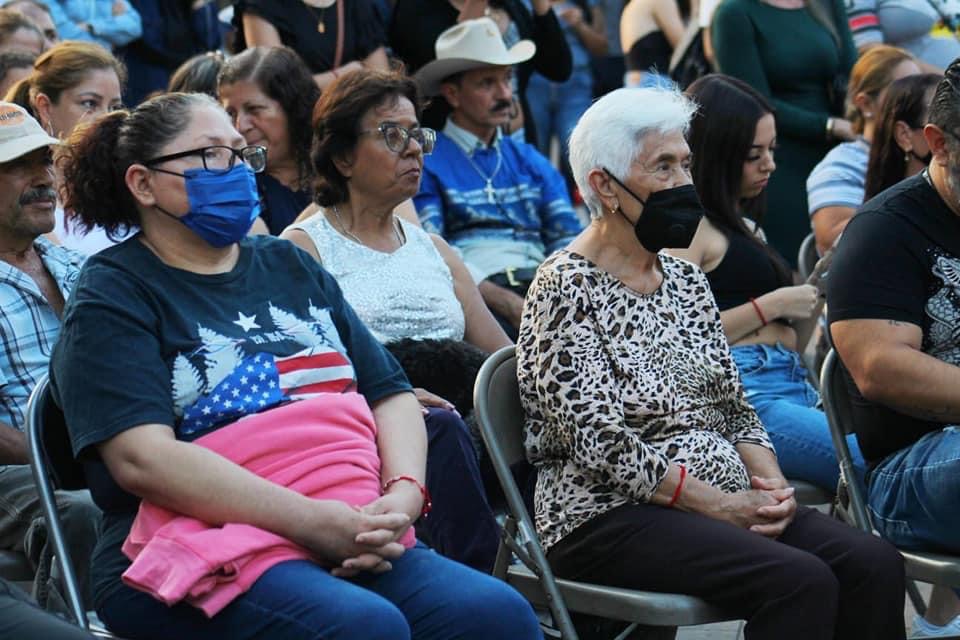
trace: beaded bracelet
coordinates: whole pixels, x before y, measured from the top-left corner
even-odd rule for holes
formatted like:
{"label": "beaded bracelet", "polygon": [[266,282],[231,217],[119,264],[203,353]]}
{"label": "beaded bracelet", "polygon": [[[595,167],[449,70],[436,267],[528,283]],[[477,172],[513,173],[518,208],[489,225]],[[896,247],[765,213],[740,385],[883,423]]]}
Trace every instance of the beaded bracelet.
{"label": "beaded bracelet", "polygon": [[384,483],[381,490],[385,494],[392,485],[400,481],[406,481],[414,483],[418,488],[421,494],[423,501],[420,517],[424,517],[428,515],[432,509],[432,500],[429,492],[425,485],[412,476],[406,475],[399,475],[391,478]]}

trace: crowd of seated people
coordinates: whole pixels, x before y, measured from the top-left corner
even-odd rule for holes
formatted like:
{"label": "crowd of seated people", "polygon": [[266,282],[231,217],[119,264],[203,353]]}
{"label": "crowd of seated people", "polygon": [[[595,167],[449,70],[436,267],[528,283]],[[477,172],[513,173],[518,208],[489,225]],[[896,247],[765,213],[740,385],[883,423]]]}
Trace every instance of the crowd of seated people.
{"label": "crowd of seated people", "polygon": [[[47,372],[92,490],[58,496],[87,606],[121,637],[539,637],[538,618],[515,590],[489,577],[500,535],[486,451],[471,428],[475,377],[487,355],[516,342],[527,457],[536,471],[534,518],[549,561],[561,578],[696,595],[746,620],[746,638],[903,638],[903,563],[893,547],[960,552],[945,474],[954,458],[955,298],[960,287],[956,233],[960,72],[941,43],[884,29],[902,10],[819,0],[723,0],[708,9],[716,69],[680,93],[669,80],[668,50],[687,46],[684,22],[705,11],[680,1],[623,2],[520,0],[176,0],[9,0],[0,6],[0,181],[8,186],[0,211],[0,409],[0,544],[40,565],[47,552],[22,432],[27,395]],[[850,444],[880,540],[797,502],[790,482],[801,479],[833,492],[840,478],[827,424],[802,357],[818,329],[837,347],[858,412]],[[608,57],[607,24],[626,26],[634,43],[656,42],[655,63],[631,63],[642,86],[597,95],[596,64]],[[0,636],[85,637],[0,581]],[[825,295],[831,326],[816,327],[825,294],[793,271],[800,237],[814,231],[821,253],[837,243]],[[925,615],[914,620],[913,635],[930,638],[960,631],[960,599],[937,587]],[[39,571],[33,597],[55,610],[57,580]],[[212,580],[227,567],[241,567],[229,581]]]}
{"label": "crowd of seated people", "polygon": [[879,110],[884,103],[887,90],[896,79],[921,72],[916,61],[906,51],[885,45],[878,45],[863,54],[852,69],[847,91],[850,121],[857,136],[855,140],[838,144],[830,150],[811,172],[807,180],[807,192],[810,218],[819,253],[824,253],[832,246],[855,211],[863,202],[868,160],[878,121]]}
{"label": "crowd of seated people", "polygon": [[[810,383],[800,354],[807,345],[820,307],[817,286],[793,283],[793,275],[782,255],[766,243],[759,225],[767,220],[765,189],[776,168],[777,130],[772,106],[758,93],[740,80],[722,75],[708,75],[694,82],[686,92],[701,108],[691,121],[688,141],[693,154],[690,172],[705,213],[689,248],[667,250],[694,263],[704,272],[720,312],[721,322],[748,401],[756,410],[776,450],[779,465],[789,479],[806,481],[832,492],[837,486],[839,471],[825,414],[817,406],[819,396]],[[849,441],[861,474],[864,466],[854,438]]]}

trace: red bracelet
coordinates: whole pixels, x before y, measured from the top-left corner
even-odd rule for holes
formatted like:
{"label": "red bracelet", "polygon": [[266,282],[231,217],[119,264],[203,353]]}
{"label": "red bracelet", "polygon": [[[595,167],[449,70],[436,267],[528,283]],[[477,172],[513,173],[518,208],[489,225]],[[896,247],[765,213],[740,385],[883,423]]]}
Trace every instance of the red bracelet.
{"label": "red bracelet", "polygon": [[687,472],[684,465],[678,465],[680,472],[680,479],[676,487],[672,497],[670,501],[667,506],[668,508],[672,508],[677,501],[680,495],[682,488],[684,484]]}
{"label": "red bracelet", "polygon": [[755,299],[751,297],[749,299],[757,315],[762,322],[762,326],[767,326],[768,323],[759,305]]}
{"label": "red bracelet", "polygon": [[432,508],[432,500],[429,492],[425,485],[412,476],[406,475],[399,475],[391,478],[384,483],[381,490],[385,494],[392,485],[400,481],[406,481],[414,483],[418,488],[421,494],[423,501],[420,517],[424,517],[428,515]]}

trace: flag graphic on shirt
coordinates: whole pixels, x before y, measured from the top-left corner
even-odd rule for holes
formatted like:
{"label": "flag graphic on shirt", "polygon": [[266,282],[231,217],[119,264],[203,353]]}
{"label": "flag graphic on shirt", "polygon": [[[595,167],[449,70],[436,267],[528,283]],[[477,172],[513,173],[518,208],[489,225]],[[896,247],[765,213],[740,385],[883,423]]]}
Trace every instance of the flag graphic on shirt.
{"label": "flag graphic on shirt", "polygon": [[[180,354],[174,360],[172,375],[172,390],[175,412],[182,420],[177,429],[183,435],[194,434],[266,409],[288,400],[302,399],[321,393],[341,393],[355,388],[354,370],[327,310],[309,306],[310,320],[302,320],[290,312],[270,305],[269,314],[277,331],[248,335],[251,328],[260,328],[255,317],[240,314],[238,323],[244,331],[243,338],[231,338],[202,326],[197,327],[201,346],[188,355]],[[287,356],[279,356],[263,351],[246,354],[243,346],[254,346],[266,343],[265,337],[277,342],[295,342],[306,348]]]}

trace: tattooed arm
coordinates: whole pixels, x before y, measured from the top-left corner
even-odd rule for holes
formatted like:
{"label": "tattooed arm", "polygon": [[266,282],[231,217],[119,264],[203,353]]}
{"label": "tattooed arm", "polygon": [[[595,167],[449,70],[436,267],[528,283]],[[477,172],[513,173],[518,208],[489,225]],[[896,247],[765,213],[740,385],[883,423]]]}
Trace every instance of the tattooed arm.
{"label": "tattooed arm", "polygon": [[858,319],[837,321],[830,325],[834,345],[861,393],[866,399],[886,405],[898,411],[921,419],[947,423],[960,421],[960,368],[921,352],[922,330],[918,325],[894,320]]}

